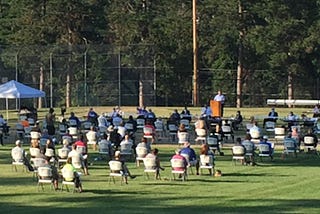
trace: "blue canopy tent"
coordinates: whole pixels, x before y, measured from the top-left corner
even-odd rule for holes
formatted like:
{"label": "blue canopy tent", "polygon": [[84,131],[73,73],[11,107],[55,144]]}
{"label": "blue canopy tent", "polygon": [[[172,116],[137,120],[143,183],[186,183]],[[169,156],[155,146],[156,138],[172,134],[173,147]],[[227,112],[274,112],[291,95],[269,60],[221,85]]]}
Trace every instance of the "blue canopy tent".
{"label": "blue canopy tent", "polygon": [[0,85],[0,98],[5,98],[6,100],[6,106],[7,120],[9,119],[8,112],[8,99],[13,99],[30,98],[45,97],[45,92],[25,85],[14,80],[12,80]]}

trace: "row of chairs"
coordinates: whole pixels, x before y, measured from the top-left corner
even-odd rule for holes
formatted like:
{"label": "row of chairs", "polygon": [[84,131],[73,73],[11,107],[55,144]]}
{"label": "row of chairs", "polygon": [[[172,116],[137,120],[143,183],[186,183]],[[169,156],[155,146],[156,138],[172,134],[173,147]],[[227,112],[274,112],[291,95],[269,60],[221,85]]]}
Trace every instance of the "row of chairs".
{"label": "row of chairs", "polygon": [[[192,174],[192,167],[190,164],[186,169],[184,160],[180,159],[171,159],[171,162],[170,160],[172,170],[171,171],[173,179],[173,180],[177,180],[176,179],[177,174],[179,178],[183,181],[187,180],[188,176],[188,168],[190,169]],[[144,168],[144,174],[146,179],[149,179],[150,175],[150,173],[154,174],[155,179],[161,179],[160,176],[159,169],[157,169],[156,160],[155,158],[140,158],[139,161],[143,160]],[[120,161],[116,161],[112,160],[113,161],[109,161],[110,172],[109,177],[110,177],[109,182],[109,184],[112,180],[114,184],[115,182],[115,178],[117,177],[121,178],[121,184],[122,184],[124,180],[124,176],[128,176],[122,172],[122,164]],[[200,155],[200,161],[199,163],[200,175],[204,169],[209,170],[210,175],[212,175],[214,169],[213,160],[212,156],[208,155]],[[158,172],[159,176],[157,177]]]}
{"label": "row of chairs", "polygon": [[[40,186],[43,192],[44,188],[44,184],[45,185],[49,184],[52,190],[53,188],[53,177],[52,170],[50,167],[42,166],[41,166],[37,168],[38,184],[38,191],[40,190]],[[62,174],[61,191],[63,191],[65,187],[68,192],[69,190],[69,186],[73,187],[73,192],[75,192],[76,188],[75,178],[75,174],[73,170],[69,170],[63,169],[61,172]]]}

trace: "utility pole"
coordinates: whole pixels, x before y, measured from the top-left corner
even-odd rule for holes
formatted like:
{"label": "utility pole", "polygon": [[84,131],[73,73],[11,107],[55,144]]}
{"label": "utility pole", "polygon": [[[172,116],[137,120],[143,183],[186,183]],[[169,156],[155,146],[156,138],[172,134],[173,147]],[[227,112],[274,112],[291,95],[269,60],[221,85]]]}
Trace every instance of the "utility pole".
{"label": "utility pole", "polygon": [[198,61],[197,54],[198,50],[197,41],[197,17],[196,10],[197,12],[196,5],[196,0],[192,0],[192,8],[193,26],[193,104],[194,106],[198,106],[199,104],[199,95],[198,76]]}
{"label": "utility pole", "polygon": [[237,80],[236,103],[236,107],[238,108],[242,107],[242,85],[243,67],[243,40],[245,35],[245,31],[243,26],[242,26],[244,22],[243,17],[243,10],[241,2],[241,0],[239,0],[238,3],[238,7],[239,19],[241,23],[241,26],[239,32],[239,37],[238,56],[237,75]]}

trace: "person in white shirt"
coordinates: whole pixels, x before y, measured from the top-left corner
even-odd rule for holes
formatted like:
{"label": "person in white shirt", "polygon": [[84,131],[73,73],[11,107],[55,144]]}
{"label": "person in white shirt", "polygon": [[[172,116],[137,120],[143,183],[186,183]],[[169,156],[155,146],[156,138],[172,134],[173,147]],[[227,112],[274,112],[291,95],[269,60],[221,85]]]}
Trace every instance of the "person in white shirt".
{"label": "person in white shirt", "polygon": [[98,126],[101,127],[99,126],[108,127],[110,125],[109,122],[108,123],[106,116],[105,118],[105,113],[102,113],[98,118]]}
{"label": "person in white shirt", "polygon": [[98,134],[95,130],[95,127],[93,126],[91,126],[89,131],[86,133],[86,137],[88,141],[87,143],[93,145],[93,150],[96,151],[96,147],[98,139]]}
{"label": "person in white shirt", "polygon": [[12,158],[15,162],[23,162],[23,164],[27,167],[29,171],[34,171],[34,170],[30,163],[26,157],[26,154],[24,150],[21,146],[22,142],[19,140],[18,140],[15,142],[16,146],[11,150],[11,154]]}
{"label": "person in white shirt", "polygon": [[219,101],[221,104],[221,117],[223,117],[223,110],[225,101],[225,97],[222,93],[220,89],[218,92],[218,93],[214,98],[215,101]]}

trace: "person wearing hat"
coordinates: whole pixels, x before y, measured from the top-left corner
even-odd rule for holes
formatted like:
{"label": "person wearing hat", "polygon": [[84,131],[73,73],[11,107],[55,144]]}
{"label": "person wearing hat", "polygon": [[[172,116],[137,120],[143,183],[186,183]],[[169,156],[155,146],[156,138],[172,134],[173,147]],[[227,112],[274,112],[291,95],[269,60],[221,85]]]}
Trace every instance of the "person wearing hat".
{"label": "person wearing hat", "polygon": [[34,171],[34,170],[30,163],[26,157],[26,154],[24,150],[21,146],[22,145],[22,141],[20,140],[18,140],[15,142],[16,146],[11,150],[11,154],[12,158],[15,162],[23,162],[26,167],[27,167],[30,172]]}
{"label": "person wearing hat", "polygon": [[128,176],[132,179],[136,178],[136,176],[131,175],[131,174],[126,164],[125,163],[125,159],[121,157],[121,155],[120,151],[116,151],[114,156],[114,160],[116,161],[120,161],[122,165],[122,167],[121,171],[125,176],[124,175],[125,179],[125,183],[128,184],[127,178]]}
{"label": "person wearing hat", "polygon": [[62,149],[61,147],[58,151],[58,158],[63,159],[68,158],[66,157],[61,157],[60,154],[69,154],[70,150],[71,152],[71,146],[70,148],[68,139],[63,139],[63,144]]}

